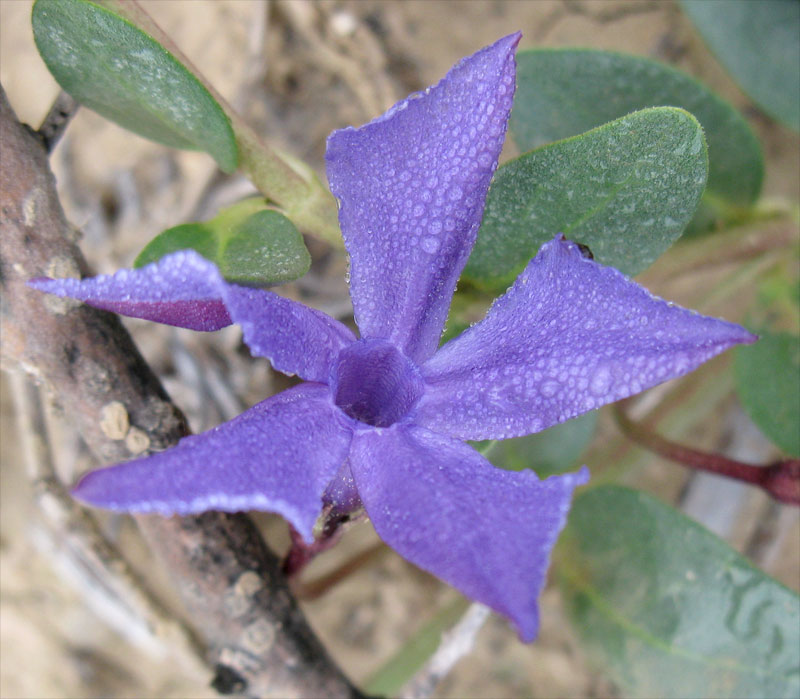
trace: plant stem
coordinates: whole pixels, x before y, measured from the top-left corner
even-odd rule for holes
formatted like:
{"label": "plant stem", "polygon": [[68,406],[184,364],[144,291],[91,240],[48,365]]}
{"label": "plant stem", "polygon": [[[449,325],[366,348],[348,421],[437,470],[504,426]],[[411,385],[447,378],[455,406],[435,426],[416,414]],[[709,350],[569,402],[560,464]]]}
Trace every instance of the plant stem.
{"label": "plant stem", "polygon": [[764,466],[743,463],[717,454],[700,451],[668,440],[629,418],[624,410],[623,404],[617,404],[614,408],[616,422],[624,434],[639,445],[666,458],[693,469],[711,472],[760,487],[777,500],[784,503],[800,506],[800,459],[786,459]]}
{"label": "plant stem", "polygon": [[426,699],[432,696],[437,686],[460,660],[471,652],[477,635],[490,614],[490,609],[479,603],[472,603],[463,616],[453,628],[443,634],[441,642],[435,653],[430,657],[424,666],[406,685],[400,692],[401,699]]}
{"label": "plant stem", "polygon": [[343,532],[341,526],[352,519],[349,515],[333,510],[329,510],[323,514],[324,520],[321,532],[315,535],[314,541],[310,544],[306,542],[293,526],[289,525],[291,542],[291,546],[282,564],[282,571],[288,579],[296,578],[305,567],[319,554],[329,549],[338,542]]}
{"label": "plant stem", "polygon": [[46,151],[50,153],[60,139],[69,123],[79,107],[79,103],[65,91],[61,90],[54,101],[38,130],[38,134],[43,140]]}
{"label": "plant stem", "polygon": [[388,549],[383,542],[377,542],[372,546],[351,557],[331,572],[308,582],[304,582],[296,579],[292,581],[292,590],[296,598],[302,601],[309,601],[317,599],[324,595],[333,587],[348,577],[374,558]]}
{"label": "plant stem", "polygon": [[163,46],[199,80],[226,113],[234,133],[240,155],[239,168],[262,194],[283,209],[286,214],[300,229],[341,248],[343,244],[338,223],[338,211],[336,200],[315,174],[312,168],[297,158],[279,151],[264,142],[182,52],[174,42],[135,0],[100,0],[103,6],[125,18]]}

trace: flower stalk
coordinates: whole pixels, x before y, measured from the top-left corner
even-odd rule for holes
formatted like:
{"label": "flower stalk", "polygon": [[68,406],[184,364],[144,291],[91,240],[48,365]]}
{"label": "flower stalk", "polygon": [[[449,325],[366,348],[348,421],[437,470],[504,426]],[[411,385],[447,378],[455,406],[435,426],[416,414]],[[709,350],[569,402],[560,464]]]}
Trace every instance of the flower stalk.
{"label": "flower stalk", "polygon": [[342,525],[351,520],[351,514],[333,510],[323,515],[324,521],[321,530],[312,543],[307,543],[299,532],[291,524],[289,525],[291,546],[283,562],[282,567],[283,572],[289,579],[296,578],[309,563],[319,554],[334,546],[339,540],[343,532]]}

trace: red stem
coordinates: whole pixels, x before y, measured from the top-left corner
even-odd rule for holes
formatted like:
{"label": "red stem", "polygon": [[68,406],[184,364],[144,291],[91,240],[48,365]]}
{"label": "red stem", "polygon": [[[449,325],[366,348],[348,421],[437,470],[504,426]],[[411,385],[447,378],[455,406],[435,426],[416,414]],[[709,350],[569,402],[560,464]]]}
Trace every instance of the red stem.
{"label": "red stem", "polygon": [[291,541],[291,546],[282,564],[283,573],[290,579],[295,578],[315,556],[327,550],[337,543],[342,533],[341,526],[351,520],[351,515],[330,510],[324,513],[325,520],[321,532],[311,544],[307,544],[293,526],[289,525]]}
{"label": "red stem", "polygon": [[311,581],[305,582],[296,579],[292,579],[292,590],[297,598],[303,601],[309,601],[317,599],[325,594],[333,587],[344,580],[378,555],[386,551],[387,547],[382,542],[378,542],[372,546],[354,556],[329,573]]}
{"label": "red stem", "polygon": [[614,411],[617,423],[623,433],[633,441],[646,449],[690,468],[707,471],[752,484],[762,488],[774,498],[783,503],[800,506],[800,460],[796,459],[781,460],[765,466],[747,464],[716,454],[700,451],[668,440],[629,418],[621,405],[616,405]]}

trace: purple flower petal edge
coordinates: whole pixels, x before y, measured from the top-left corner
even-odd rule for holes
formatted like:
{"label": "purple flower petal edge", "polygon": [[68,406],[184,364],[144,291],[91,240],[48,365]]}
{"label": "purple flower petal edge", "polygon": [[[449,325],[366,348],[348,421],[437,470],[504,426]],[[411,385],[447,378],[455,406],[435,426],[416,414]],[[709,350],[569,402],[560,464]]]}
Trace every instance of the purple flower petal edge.
{"label": "purple flower petal edge", "polygon": [[353,342],[355,338],[348,328],[325,314],[265,290],[244,287],[224,282],[215,265],[193,251],[187,250],[171,254],[154,263],[136,270],[121,270],[113,275],[103,275],[87,279],[36,279],[29,282],[31,287],[53,294],[81,300],[92,306],[130,316],[195,330],[213,331],[236,322],[242,326],[244,338],[254,355],[268,357],[276,369],[285,373],[296,374],[307,380],[327,383],[333,361],[341,348]]}
{"label": "purple flower petal edge", "polygon": [[29,280],[28,285],[41,291],[63,297],[75,298],[100,309],[166,324],[201,331],[213,331],[233,323],[221,297],[220,288],[222,280],[215,265],[193,251],[183,251],[169,255],[157,262],[139,269],[122,269],[111,275],[101,275],[86,279],[58,279],[40,278]]}
{"label": "purple flower petal edge", "polygon": [[293,525],[309,543],[313,540],[312,528],[321,510],[323,493],[347,456],[351,434],[330,402],[327,387],[306,383],[288,390],[256,405],[236,418],[202,434],[186,437],[175,447],[158,454],[91,472],[82,478],[73,491],[74,496],[85,503],[113,510],[166,515],[199,513],[211,509],[231,512],[255,509],[279,513]]}
{"label": "purple flower petal edge", "polygon": [[338,130],[329,137],[326,157],[329,183],[340,204],[340,222],[351,265],[351,292],[357,324],[364,338],[389,339],[412,360],[423,362],[436,350],[458,277],[474,244],[488,189],[503,143],[515,86],[514,52],[520,37],[517,32],[457,63],[440,83],[406,99],[364,127]]}
{"label": "purple flower petal edge", "polygon": [[691,371],[710,358],[735,345],[758,339],[739,325],[704,316],[659,299],[617,271],[585,258],[577,245],[559,236],[541,248],[508,292],[494,303],[485,319],[442,347],[421,369],[427,387],[412,419],[429,429],[455,437],[472,440],[509,438],[536,432],[613,401],[619,400]]}
{"label": "purple flower petal edge", "polygon": [[367,512],[380,537],[404,557],[513,621],[522,641],[533,641],[538,629],[538,597],[544,585],[551,550],[566,518],[574,488],[588,481],[588,469],[540,480],[532,471],[512,472],[496,469],[468,445],[421,428],[396,426],[389,429],[355,433],[350,455],[352,471]]}

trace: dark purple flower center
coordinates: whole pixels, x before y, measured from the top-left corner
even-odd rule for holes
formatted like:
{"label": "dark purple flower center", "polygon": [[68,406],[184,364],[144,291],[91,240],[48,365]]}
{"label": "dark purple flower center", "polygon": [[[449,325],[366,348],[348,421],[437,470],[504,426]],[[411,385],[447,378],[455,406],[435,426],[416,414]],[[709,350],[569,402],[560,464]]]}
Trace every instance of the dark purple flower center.
{"label": "dark purple flower center", "polygon": [[390,343],[384,340],[364,339],[356,342],[344,349],[339,355],[333,374],[331,385],[336,405],[348,415],[361,422],[378,427],[386,427],[395,423],[407,414],[422,394],[423,382],[415,365]]}

